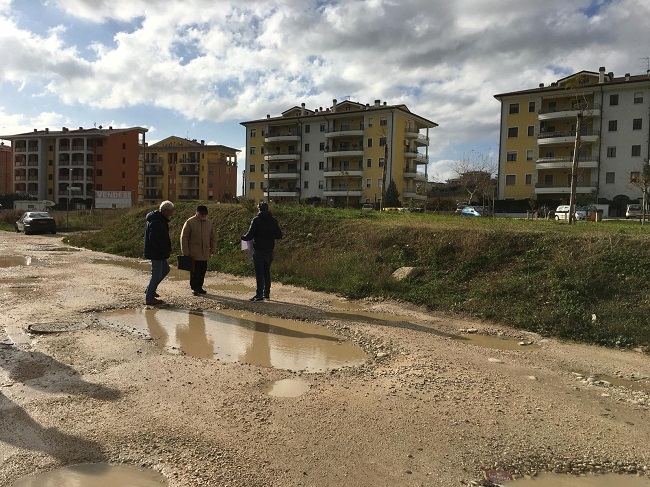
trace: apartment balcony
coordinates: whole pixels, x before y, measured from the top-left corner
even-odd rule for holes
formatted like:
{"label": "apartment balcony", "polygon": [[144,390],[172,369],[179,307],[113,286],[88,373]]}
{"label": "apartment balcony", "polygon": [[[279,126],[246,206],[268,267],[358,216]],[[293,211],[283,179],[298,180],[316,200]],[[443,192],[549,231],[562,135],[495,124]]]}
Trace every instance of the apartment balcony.
{"label": "apartment balcony", "polygon": [[540,109],[538,112],[538,120],[541,121],[567,119],[575,119],[582,112],[583,117],[587,117],[596,118],[601,116],[601,108],[600,104],[596,104],[593,108],[583,110],[571,108],[561,109],[556,108],[552,109]]}
{"label": "apartment balcony", "polygon": [[404,178],[407,179],[414,179],[417,181],[422,181],[426,182],[427,180],[427,175],[424,173],[419,172],[411,170],[406,170],[403,174]]}
{"label": "apartment balcony", "polygon": [[327,170],[323,173],[325,178],[355,178],[359,177],[359,178],[363,176],[363,170]]}
{"label": "apartment balcony", "polygon": [[264,179],[299,179],[300,175],[297,170],[291,171],[269,170],[269,172],[264,174]]}
{"label": "apartment balcony", "polygon": [[[545,169],[556,169],[571,168],[573,163],[573,158],[569,156],[564,157],[558,157],[540,158],[536,160],[536,167],[538,170]],[[592,156],[584,156],[579,158],[578,165],[581,168],[598,168],[599,158],[598,154]]]}
{"label": "apartment balcony", "polygon": [[326,148],[324,155],[324,157],[329,158],[348,157],[346,158],[353,157],[361,157],[364,155],[364,151],[362,147],[361,148],[345,149],[337,149],[337,150]]}
{"label": "apartment balcony", "polygon": [[144,175],[147,176],[162,176],[164,173],[162,169],[145,169],[144,171]]}
{"label": "apartment balcony", "polygon": [[362,197],[362,190],[358,189],[349,189],[349,190],[342,188],[330,188],[332,189],[324,190],[323,193],[324,197]]}
{"label": "apartment balcony", "polygon": [[428,156],[425,154],[420,153],[414,150],[406,150],[404,153],[404,158],[409,160],[414,158],[415,164],[428,164]]}
{"label": "apartment balcony", "polygon": [[413,139],[415,143],[424,146],[428,146],[429,144],[429,137],[416,131],[409,131],[409,128],[405,133],[405,138],[409,139]]}
{"label": "apartment balcony", "polygon": [[196,170],[182,170],[178,172],[179,176],[194,176],[198,177],[199,175],[199,171],[198,169]]}
{"label": "apartment balcony", "polygon": [[410,199],[415,200],[424,201],[428,200],[426,194],[419,194],[415,192],[410,192],[406,191],[402,193],[402,197],[406,199]]}
{"label": "apartment balcony", "polygon": [[301,139],[301,133],[297,130],[285,130],[287,131],[275,132],[270,132],[265,135],[265,142],[269,143],[276,142],[299,142]]}
{"label": "apartment balcony", "polygon": [[300,160],[300,152],[276,152],[266,153],[264,157],[268,161],[281,161],[286,160],[295,161]]}
{"label": "apartment balcony", "polygon": [[152,200],[160,200],[163,198],[162,193],[163,192],[153,192],[147,191],[145,194],[145,199]]}
{"label": "apartment balcony", "polygon": [[333,130],[325,133],[325,137],[328,138],[351,137],[363,137],[364,133],[364,129],[341,129],[339,130]]}
{"label": "apartment balcony", "polygon": [[[545,132],[538,134],[537,139],[538,137],[537,145],[551,145],[560,144],[564,145],[569,144],[574,144],[576,135],[576,130],[565,131]],[[595,130],[580,134],[580,139],[582,143],[593,143],[597,142],[599,135],[599,130]]]}
{"label": "apartment balcony", "polygon": [[[535,186],[535,195],[562,194],[570,194],[572,188],[566,184],[562,185],[558,184],[556,185],[552,184],[538,183]],[[585,182],[581,182],[579,181],[576,187],[576,192],[579,193],[588,194],[596,190],[597,186],[597,181]]]}

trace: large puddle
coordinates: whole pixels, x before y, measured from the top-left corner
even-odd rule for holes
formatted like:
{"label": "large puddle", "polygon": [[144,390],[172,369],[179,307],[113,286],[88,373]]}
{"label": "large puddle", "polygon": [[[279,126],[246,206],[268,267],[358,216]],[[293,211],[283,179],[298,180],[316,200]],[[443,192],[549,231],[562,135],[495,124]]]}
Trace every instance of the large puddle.
{"label": "large puddle", "polygon": [[152,338],[159,347],[171,353],[181,353],[202,358],[212,358],[228,362],[239,362],[294,371],[317,372],[362,364],[367,358],[361,348],[321,326],[299,321],[288,320],[239,311],[192,311],[165,309],[138,309],[134,310],[120,310],[102,313],[100,317],[121,328],[126,328]]}
{"label": "large puddle", "polygon": [[582,476],[553,474],[541,474],[535,478],[504,482],[503,487],[650,487],[650,479],[647,477],[640,477],[629,475],[610,474],[602,475],[586,475]]}
{"label": "large puddle", "polygon": [[32,264],[32,257],[16,256],[0,256],[0,268],[16,267],[21,266],[28,266]]}
{"label": "large puddle", "polygon": [[472,334],[462,334],[460,335],[456,335],[450,338],[469,344],[486,348],[501,350],[530,350],[539,348],[541,346],[530,341],[515,339],[508,337],[488,335]]}
{"label": "large puddle", "polygon": [[129,486],[136,487],[164,487],[169,485],[162,475],[152,470],[126,465],[91,464],[82,464],[67,467],[35,476],[26,477],[12,484],[11,487],[125,487]]}

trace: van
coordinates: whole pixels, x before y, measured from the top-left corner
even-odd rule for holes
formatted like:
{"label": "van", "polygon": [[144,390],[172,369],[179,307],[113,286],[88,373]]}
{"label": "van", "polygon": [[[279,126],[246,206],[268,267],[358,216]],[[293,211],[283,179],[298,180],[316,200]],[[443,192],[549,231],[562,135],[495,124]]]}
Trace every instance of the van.
{"label": "van", "polygon": [[[570,205],[561,205],[556,208],[554,216],[555,220],[564,220],[568,221],[569,215]],[[587,220],[587,212],[585,208],[576,206],[574,212],[574,216],[576,221],[583,220]]]}
{"label": "van", "polygon": [[634,218],[642,218],[643,215],[642,206],[641,204],[628,204],[626,208],[625,218],[627,219]]}

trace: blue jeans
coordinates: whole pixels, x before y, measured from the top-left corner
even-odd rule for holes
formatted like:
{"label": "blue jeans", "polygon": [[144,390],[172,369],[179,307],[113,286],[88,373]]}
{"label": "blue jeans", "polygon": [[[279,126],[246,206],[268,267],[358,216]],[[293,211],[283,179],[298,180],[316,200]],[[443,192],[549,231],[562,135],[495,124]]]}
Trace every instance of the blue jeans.
{"label": "blue jeans", "polygon": [[268,296],[270,293],[271,282],[270,269],[273,258],[273,250],[254,250],[253,257],[253,261],[256,277],[256,296],[259,297]]}
{"label": "blue jeans", "polygon": [[149,283],[146,289],[146,301],[152,301],[155,297],[156,291],[158,286],[162,280],[166,277],[170,270],[170,267],[166,259],[164,260],[151,260],[151,275]]}

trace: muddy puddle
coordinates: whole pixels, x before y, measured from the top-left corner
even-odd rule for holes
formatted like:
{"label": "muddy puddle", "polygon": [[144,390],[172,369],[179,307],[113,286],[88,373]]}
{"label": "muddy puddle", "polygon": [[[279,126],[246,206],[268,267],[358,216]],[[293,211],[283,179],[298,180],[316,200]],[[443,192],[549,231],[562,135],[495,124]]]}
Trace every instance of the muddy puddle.
{"label": "muddy puddle", "polygon": [[503,487],[650,487],[650,479],[646,477],[640,477],[629,475],[610,474],[602,475],[586,475],[582,476],[554,474],[542,474],[534,478],[503,482]]}
{"label": "muddy puddle", "polygon": [[324,327],[304,322],[257,315],[252,313],[230,310],[218,312],[208,311],[192,311],[168,309],[138,309],[134,310],[119,310],[102,313],[97,316],[115,326],[142,334],[153,339],[157,346],[171,353],[183,353],[194,357],[216,359],[228,362],[236,362],[294,371],[319,372],[362,364],[367,357],[359,346],[340,337]]}
{"label": "muddy puddle", "polygon": [[465,343],[481,347],[500,350],[531,350],[540,348],[541,346],[530,341],[515,339],[507,337],[475,334],[463,334],[461,335],[455,335],[450,338]]}
{"label": "muddy puddle", "polygon": [[302,379],[297,378],[295,379],[284,379],[272,382],[265,387],[263,391],[267,395],[275,397],[297,397],[309,391],[310,385]]}
{"label": "muddy puddle", "polygon": [[16,267],[23,266],[28,266],[35,262],[31,257],[25,256],[0,256],[0,268]]}
{"label": "muddy puddle", "polygon": [[14,483],[9,487],[122,487],[129,486],[146,487],[164,487],[169,485],[163,476],[156,471],[127,465],[89,464],[80,464],[82,465],[71,466],[34,476],[26,477]]}
{"label": "muddy puddle", "polygon": [[590,375],[586,374],[582,374],[577,376],[578,378],[585,381],[594,383],[597,385],[618,387],[622,387],[634,391],[650,393],[650,383],[639,381],[620,378],[603,374]]}

